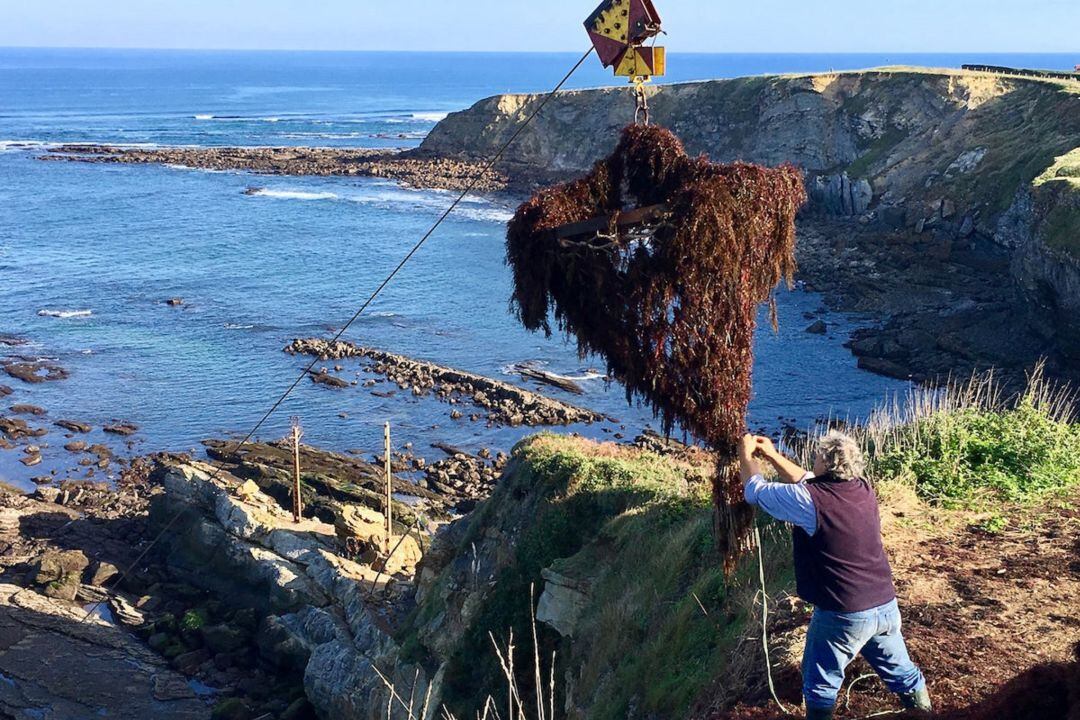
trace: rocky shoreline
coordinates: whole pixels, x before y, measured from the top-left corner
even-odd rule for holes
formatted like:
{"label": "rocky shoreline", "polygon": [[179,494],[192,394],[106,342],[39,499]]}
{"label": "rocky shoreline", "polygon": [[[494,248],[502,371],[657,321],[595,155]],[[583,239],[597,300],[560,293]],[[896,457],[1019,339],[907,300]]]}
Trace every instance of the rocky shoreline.
{"label": "rocky shoreline", "polygon": [[[598,422],[605,419],[604,415],[535,393],[512,384],[475,374],[339,340],[332,342],[316,338],[296,339],[284,349],[287,353],[313,356],[323,361],[350,359],[362,359],[370,372],[384,376],[401,390],[417,396],[433,395],[446,402],[456,405],[468,399],[481,411],[467,414],[471,421],[485,420],[490,424],[504,424],[514,427],[518,426],[563,425]],[[322,368],[311,376],[313,381],[340,387],[346,382],[330,374],[329,368]],[[450,414],[453,419],[465,418],[465,412],[456,409]],[[378,381],[370,380],[364,384],[370,388]],[[328,381],[330,377],[338,382]]]}
{"label": "rocky shoreline", "polygon": [[[885,233],[852,220],[816,216],[801,219],[797,249],[800,280],[804,289],[821,293],[829,310],[861,314],[873,323],[855,331],[845,344],[856,357],[860,368],[886,376],[918,382],[938,381],[995,368],[1008,383],[1018,385],[1035,360],[1045,356],[1049,375],[1065,380],[1080,380],[1076,367],[1054,351],[1055,347],[1026,322],[1023,302],[1009,276],[1009,259],[1002,249],[984,237],[974,236],[943,251],[932,237],[901,229]],[[1002,328],[1010,328],[1010,341],[1002,342]]]}
{"label": "rocky shoreline", "polygon": [[156,148],[152,149],[128,148],[106,145],[69,144],[50,149],[40,160],[116,164],[159,164],[214,171],[241,171],[271,175],[335,176],[373,177],[390,179],[418,188],[462,190],[470,186],[479,193],[506,190],[509,181],[505,173],[487,169],[479,162],[442,158],[417,157],[403,152],[362,149],[293,147]]}

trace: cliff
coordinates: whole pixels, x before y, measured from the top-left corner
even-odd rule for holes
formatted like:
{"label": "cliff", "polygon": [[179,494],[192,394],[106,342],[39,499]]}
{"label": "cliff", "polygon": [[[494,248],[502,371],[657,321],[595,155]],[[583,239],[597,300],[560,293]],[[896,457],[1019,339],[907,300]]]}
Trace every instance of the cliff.
{"label": "cliff", "polygon": [[[1080,357],[1080,336],[1075,318],[1080,305],[1080,233],[1075,149],[1080,149],[1080,84],[1006,77],[973,72],[882,69],[862,72],[757,77],[651,87],[652,120],[676,131],[691,153],[706,153],[719,161],[745,160],[771,165],[791,162],[804,170],[812,200],[812,214],[856,219],[885,246],[887,236],[914,236],[924,251],[947,257],[955,251],[978,250],[982,255],[1001,253],[1009,270],[1002,278],[1016,288],[1019,300],[1015,323],[1033,323],[1045,352]],[[627,87],[561,92],[508,150],[500,166],[512,179],[544,182],[569,179],[612,149],[619,129],[633,117],[633,99]],[[492,156],[542,98],[538,95],[504,95],[486,99],[443,120],[420,146],[419,154],[473,160]]]}
{"label": "cliff", "polygon": [[[170,457],[155,472],[163,491],[155,500],[155,516],[174,519],[167,554],[169,570],[250,616],[258,665],[278,668],[280,685],[299,682],[317,717],[353,720],[429,720],[434,717],[469,717],[518,697],[525,707],[514,716],[533,717],[537,697],[548,709],[543,716],[583,720],[763,720],[784,716],[772,708],[763,667],[758,559],[750,555],[726,578],[714,539],[710,478],[716,459],[703,451],[645,437],[632,447],[544,433],[519,442],[490,497],[431,536],[422,530],[416,552],[423,559],[388,576],[350,548],[362,509],[325,494],[331,485],[310,488],[337,508],[333,524],[312,516],[296,524],[275,489],[275,475],[256,456],[213,476],[203,464]],[[909,647],[926,674],[942,718],[976,720],[1066,716],[1080,684],[1080,664],[1072,663],[1080,576],[1073,567],[1080,463],[1080,427],[1064,419],[1075,415],[1067,396],[1038,381],[1016,402],[1000,403],[1001,394],[989,379],[978,378],[942,398],[934,388],[915,395],[906,415],[879,416],[873,425],[849,428],[867,449],[868,471],[880,496],[884,543],[894,571]],[[799,663],[810,607],[793,597],[790,536],[785,527],[762,519],[769,652],[777,691],[786,704],[798,705],[801,689]],[[848,717],[895,708],[895,700],[879,682],[852,682],[844,698]],[[870,670],[859,663],[848,672],[853,680]]]}

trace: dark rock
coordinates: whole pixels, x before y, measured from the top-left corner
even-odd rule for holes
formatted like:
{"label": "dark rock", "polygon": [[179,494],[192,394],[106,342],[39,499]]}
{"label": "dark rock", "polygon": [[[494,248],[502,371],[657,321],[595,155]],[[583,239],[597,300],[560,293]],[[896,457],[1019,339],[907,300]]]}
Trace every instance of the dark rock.
{"label": "dark rock", "polygon": [[814,322],[805,329],[807,333],[823,335],[827,332],[827,324],[823,321],[819,319]]}
{"label": "dark rock", "polygon": [[129,422],[121,422],[107,425],[102,428],[105,432],[125,436],[129,436],[135,434],[139,429],[137,425]]}
{"label": "dark rock", "polygon": [[168,676],[160,674],[154,677],[153,686],[153,695],[156,700],[164,702],[175,701],[185,699],[190,699],[195,697],[194,691],[191,687],[183,678],[174,675]]}
{"label": "dark rock", "polygon": [[211,659],[211,652],[205,648],[195,650],[184,653],[173,658],[172,663],[173,667],[181,672],[189,675],[195,672],[199,666]]}
{"label": "dark rock", "polygon": [[245,632],[250,636],[254,635],[258,626],[258,620],[254,608],[243,608],[235,612],[231,621],[233,626]]}
{"label": "dark rock", "polygon": [[184,299],[180,297],[174,297],[166,300],[166,305],[173,307],[178,307],[184,305]]}
{"label": "dark rock", "polygon": [[282,671],[303,672],[310,658],[311,651],[300,639],[296,637],[277,616],[269,616],[264,620],[256,637],[260,658]]}
{"label": "dark rock", "polygon": [[38,406],[27,404],[15,404],[10,407],[10,411],[16,414],[27,414],[37,416],[41,416],[45,415],[47,411],[45,409]]}
{"label": "dark rock", "polygon": [[958,231],[958,236],[961,238],[968,238],[974,233],[975,226],[973,217],[969,214],[964,216]]}
{"label": "dark rock", "polygon": [[[506,424],[549,425],[563,425],[573,423],[589,423],[601,420],[601,415],[530,391],[505,382],[435,364],[342,341],[330,342],[319,339],[296,339],[284,350],[292,354],[305,354],[324,359],[362,358],[370,362],[366,369],[380,374],[403,389],[409,389],[415,395],[435,394],[438,398],[453,405],[469,398],[477,405],[488,410],[488,421]],[[392,393],[376,391],[375,395],[388,398]]]}
{"label": "dark rock", "polygon": [[13,393],[13,389],[8,386],[0,384],[0,397],[11,395]]}
{"label": "dark rock", "polygon": [[85,582],[96,587],[103,587],[119,574],[119,569],[114,565],[108,562],[99,560],[95,564],[92,571],[88,575]]}
{"label": "dark rock", "polygon": [[[391,150],[352,148],[259,148],[243,147],[221,148],[121,148],[113,146],[89,146],[85,144],[69,144],[52,149],[42,160],[88,162],[92,163],[165,164],[212,170],[239,170],[278,175],[363,176],[393,179],[417,187],[463,190],[497,191],[507,188],[508,178],[501,172],[476,162],[447,158],[418,157]],[[251,186],[242,191],[245,196],[258,196],[262,188]]]}
{"label": "dark rock", "polygon": [[317,384],[322,384],[328,387],[341,389],[349,387],[348,381],[325,372],[311,372],[309,375],[312,381]]}
{"label": "dark rock", "polygon": [[30,437],[35,434],[23,419],[0,417],[0,433],[2,433],[12,440],[18,440],[26,437]]}
{"label": "dark rock", "polygon": [[278,716],[279,720],[315,720],[316,716],[312,707],[305,697],[300,697],[294,701]]}
{"label": "dark rock", "polygon": [[208,649],[216,654],[229,653],[241,649],[250,641],[250,634],[243,629],[225,624],[207,625],[201,628],[201,633],[203,641]]}
{"label": "dark rock", "polygon": [[88,447],[87,443],[83,441],[74,441],[68,443],[64,445],[65,450],[75,453],[80,453],[86,451]]}
{"label": "dark rock", "polygon": [[78,433],[89,433],[92,429],[91,425],[71,420],[61,419],[54,422],[53,424],[59,427]]}
{"label": "dark rock", "polygon": [[10,376],[28,383],[35,384],[51,381],[57,381],[67,379],[70,375],[65,369],[57,365],[43,361],[34,362],[13,362],[4,364],[3,369]]}
{"label": "dark rock", "polygon": [[100,459],[109,459],[113,457],[113,453],[111,449],[104,445],[100,444],[94,444],[87,449],[90,453],[95,455]]}
{"label": "dark rock", "polygon": [[863,356],[858,358],[857,366],[862,369],[889,377],[906,380],[912,378],[912,373],[910,369],[896,362],[883,358],[879,358],[867,356]]}
{"label": "dark rock", "polygon": [[211,720],[251,720],[253,714],[251,710],[244,702],[237,698],[228,698],[218,703],[213,709],[211,713]]}
{"label": "dark rock", "polygon": [[35,490],[32,497],[40,501],[54,503],[59,499],[61,492],[58,488],[52,487],[40,487]]}

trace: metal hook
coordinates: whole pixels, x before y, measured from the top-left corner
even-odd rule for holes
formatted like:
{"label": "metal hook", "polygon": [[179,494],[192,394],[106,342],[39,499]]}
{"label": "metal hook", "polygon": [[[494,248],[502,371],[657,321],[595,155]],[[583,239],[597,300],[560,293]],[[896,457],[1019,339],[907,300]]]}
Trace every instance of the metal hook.
{"label": "metal hook", "polygon": [[650,116],[648,102],[648,98],[645,89],[646,78],[637,75],[633,80],[635,87],[636,102],[635,117],[635,124],[643,124],[648,125],[650,122]]}

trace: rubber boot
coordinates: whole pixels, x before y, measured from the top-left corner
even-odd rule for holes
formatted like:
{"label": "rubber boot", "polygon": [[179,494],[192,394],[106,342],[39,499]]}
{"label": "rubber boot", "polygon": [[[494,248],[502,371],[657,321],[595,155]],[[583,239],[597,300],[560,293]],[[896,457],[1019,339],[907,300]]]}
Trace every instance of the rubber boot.
{"label": "rubber boot", "polygon": [[806,720],[833,720],[834,712],[834,708],[832,707],[825,708],[809,706],[806,706]]}
{"label": "rubber boot", "polygon": [[926,688],[909,693],[898,694],[902,705],[905,709],[917,711],[918,716],[922,716],[929,717],[932,710],[932,706],[929,694]]}

